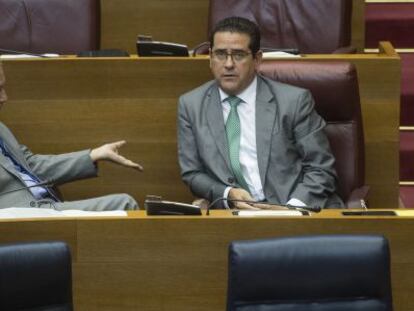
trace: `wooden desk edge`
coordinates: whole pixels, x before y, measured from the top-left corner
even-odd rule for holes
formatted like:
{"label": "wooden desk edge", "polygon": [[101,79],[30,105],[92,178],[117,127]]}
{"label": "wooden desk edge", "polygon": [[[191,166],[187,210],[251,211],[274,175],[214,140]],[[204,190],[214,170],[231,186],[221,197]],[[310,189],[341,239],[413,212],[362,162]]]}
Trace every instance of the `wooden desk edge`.
{"label": "wooden desk edge", "polygon": [[[305,59],[338,60],[344,60],[344,58],[351,60],[353,59],[376,58],[391,58],[399,59],[400,57],[390,42],[386,41],[379,42],[378,53],[368,53],[346,54],[302,54],[301,57],[265,57],[264,60],[280,60],[299,61]],[[209,60],[209,55],[200,55],[184,57],[141,57],[135,54],[131,54],[130,56],[120,57],[78,57],[75,55],[61,55],[58,57],[41,58],[37,57],[30,58],[0,59],[0,62],[19,61],[27,62],[28,61],[89,61],[91,60],[98,61],[119,60],[142,61],[165,60],[163,61],[179,60],[186,61],[190,59],[199,61],[201,60]]]}
{"label": "wooden desk edge", "polygon": [[[101,216],[79,217],[68,217],[20,218],[6,218],[0,219],[0,223],[13,222],[33,222],[74,221],[79,221],[79,222],[92,220],[96,221],[115,220],[126,220],[149,219],[155,220],[157,219],[184,220],[182,219],[191,220],[201,220],[231,218],[236,219],[241,218],[245,219],[249,218],[253,218],[298,219],[319,219],[323,218],[328,219],[336,219],[340,218],[345,219],[370,219],[374,218],[381,219],[414,218],[414,216],[409,215],[381,216],[374,215],[354,216],[346,216],[342,215],[342,211],[362,211],[357,209],[326,209],[318,213],[312,213],[308,216],[248,216],[250,217],[242,216],[242,217],[233,215],[231,210],[211,210],[208,217],[203,210],[203,215],[199,216],[195,215],[181,216],[147,216],[145,210],[129,211],[127,212],[127,216]],[[371,209],[368,211],[411,211],[414,215],[414,209]]]}

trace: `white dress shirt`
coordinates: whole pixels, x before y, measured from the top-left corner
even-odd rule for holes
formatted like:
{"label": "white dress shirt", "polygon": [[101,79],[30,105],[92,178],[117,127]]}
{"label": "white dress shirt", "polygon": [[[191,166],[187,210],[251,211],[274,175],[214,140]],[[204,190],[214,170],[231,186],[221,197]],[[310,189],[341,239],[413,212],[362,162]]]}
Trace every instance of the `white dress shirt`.
{"label": "white dress shirt", "polygon": [[[237,111],[239,116],[241,129],[240,147],[239,158],[242,173],[249,188],[249,191],[252,197],[256,201],[263,201],[265,197],[260,177],[257,157],[256,134],[256,104],[257,82],[257,77],[255,77],[251,84],[239,94],[235,95],[243,101],[237,107]],[[223,114],[225,123],[226,123],[230,110],[230,104],[226,100],[229,96],[220,87],[219,89],[220,99],[222,104]],[[286,203],[288,204],[298,206],[305,206],[304,203],[297,199],[292,198]],[[232,187],[227,187],[222,197],[227,198],[228,194]],[[227,201],[223,202],[227,207]]]}

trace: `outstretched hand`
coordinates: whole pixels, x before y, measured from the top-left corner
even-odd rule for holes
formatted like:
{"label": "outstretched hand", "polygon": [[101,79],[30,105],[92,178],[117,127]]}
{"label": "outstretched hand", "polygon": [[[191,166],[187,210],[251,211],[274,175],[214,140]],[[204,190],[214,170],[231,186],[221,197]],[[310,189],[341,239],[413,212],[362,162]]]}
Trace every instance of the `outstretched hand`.
{"label": "outstretched hand", "polygon": [[93,162],[102,161],[102,160],[109,161],[119,164],[123,166],[128,167],[142,171],[143,167],[139,164],[132,161],[124,157],[118,153],[118,149],[124,145],[127,141],[116,141],[118,142],[109,143],[96,148],[91,150],[90,155]]}

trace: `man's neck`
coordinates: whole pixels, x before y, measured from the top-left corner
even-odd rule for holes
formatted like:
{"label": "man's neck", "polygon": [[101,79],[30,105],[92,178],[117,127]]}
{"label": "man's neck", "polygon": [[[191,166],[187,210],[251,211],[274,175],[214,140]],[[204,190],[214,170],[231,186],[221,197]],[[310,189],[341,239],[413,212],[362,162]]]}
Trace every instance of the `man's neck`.
{"label": "man's neck", "polygon": [[219,92],[221,101],[223,101],[230,96],[236,96],[242,99],[246,96],[246,94],[253,92],[256,92],[257,84],[257,75],[255,75],[253,79],[249,85],[244,89],[240,92],[236,94],[232,94],[226,93],[220,86],[219,88]]}

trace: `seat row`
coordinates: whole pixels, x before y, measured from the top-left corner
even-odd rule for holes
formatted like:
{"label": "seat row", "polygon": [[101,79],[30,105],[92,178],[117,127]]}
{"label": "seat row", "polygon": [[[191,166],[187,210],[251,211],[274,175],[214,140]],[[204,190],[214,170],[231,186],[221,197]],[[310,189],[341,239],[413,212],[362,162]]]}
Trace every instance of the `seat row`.
{"label": "seat row", "polygon": [[[275,0],[271,1],[259,0],[210,0],[209,4],[208,33],[219,19],[234,15],[243,16],[256,22],[261,30],[263,47],[268,48],[296,49],[305,54],[316,53],[320,54],[331,53],[348,53],[355,50],[351,46],[351,31],[352,1],[342,0]],[[76,54],[82,51],[100,49],[100,0],[88,0],[82,1],[20,0],[16,1],[0,0],[0,48],[5,49],[41,53]]]}
{"label": "seat row", "polygon": [[[343,235],[321,235],[319,236],[303,236],[232,242],[229,247],[228,274],[227,311],[292,310],[377,310],[392,311],[390,264],[390,254],[388,242],[383,236]],[[47,242],[25,243],[5,245],[0,246],[0,281],[2,285],[0,309],[10,311],[30,310],[47,311],[73,311],[71,257],[69,247],[65,242]]]}

